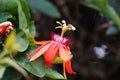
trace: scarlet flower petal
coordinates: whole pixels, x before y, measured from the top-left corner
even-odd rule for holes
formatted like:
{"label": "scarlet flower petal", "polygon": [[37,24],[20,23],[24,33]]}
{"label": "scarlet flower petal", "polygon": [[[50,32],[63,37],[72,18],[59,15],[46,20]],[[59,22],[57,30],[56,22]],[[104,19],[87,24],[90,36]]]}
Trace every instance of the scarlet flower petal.
{"label": "scarlet flower petal", "polygon": [[48,67],[49,67],[54,59],[55,59],[59,46],[58,45],[53,43],[49,48],[44,55],[45,60],[47,68]]}
{"label": "scarlet flower petal", "polygon": [[44,44],[41,46],[40,47],[37,53],[34,55],[33,56],[30,60],[31,61],[33,61],[39,57],[47,51],[50,46],[51,46],[52,42],[49,41],[48,43]]}
{"label": "scarlet flower petal", "polygon": [[60,58],[64,60],[65,62],[71,59],[72,57],[70,50],[67,49],[67,46],[61,46],[59,49],[59,54]]}
{"label": "scarlet flower petal", "polygon": [[65,61],[65,65],[66,71],[70,74],[75,74],[77,73],[73,71],[71,65],[71,61],[69,59],[66,63]]}
{"label": "scarlet flower petal", "polygon": [[41,48],[41,46],[39,47],[30,53],[27,53],[26,56],[31,56],[38,52]]}
{"label": "scarlet flower petal", "polygon": [[40,50],[41,48],[50,43],[50,41],[46,41],[46,43],[45,43],[33,51],[29,54],[27,52],[26,56],[32,56]]}

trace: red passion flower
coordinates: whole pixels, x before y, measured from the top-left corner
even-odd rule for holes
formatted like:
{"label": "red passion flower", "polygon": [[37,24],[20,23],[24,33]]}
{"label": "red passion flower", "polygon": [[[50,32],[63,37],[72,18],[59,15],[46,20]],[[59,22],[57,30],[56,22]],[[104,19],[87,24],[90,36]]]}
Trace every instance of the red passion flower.
{"label": "red passion flower", "polygon": [[62,60],[64,71],[64,76],[66,77],[65,69],[69,74],[75,74],[77,73],[73,71],[71,65],[71,60],[72,56],[69,46],[68,46],[71,42],[70,40],[65,37],[63,37],[63,34],[68,30],[75,30],[75,28],[70,24],[66,25],[66,23],[63,19],[62,23],[64,24],[59,23],[61,22],[56,22],[62,26],[55,27],[57,28],[61,28],[62,30],[61,35],[56,34],[52,33],[51,36],[51,40],[47,41],[42,41],[44,42],[38,41],[38,42],[36,41],[32,43],[37,44],[41,44],[41,43],[43,44],[29,54],[26,55],[28,56],[32,56],[30,60],[30,61],[34,61],[35,60],[42,55],[44,56],[44,59],[47,67],[49,67],[54,60],[58,57]]}

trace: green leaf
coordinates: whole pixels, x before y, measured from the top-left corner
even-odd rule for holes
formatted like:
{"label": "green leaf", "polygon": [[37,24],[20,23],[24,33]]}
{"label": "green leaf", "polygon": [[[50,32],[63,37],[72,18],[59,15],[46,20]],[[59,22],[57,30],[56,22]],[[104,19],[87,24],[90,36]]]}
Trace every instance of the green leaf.
{"label": "green leaf", "polygon": [[29,23],[31,15],[30,17],[30,14],[29,9],[27,4],[26,1],[27,0],[18,0],[18,4],[20,4],[19,7],[21,6],[22,10],[24,13],[27,20],[27,23]]}
{"label": "green leaf", "polygon": [[106,15],[111,19],[112,19],[115,24],[120,28],[120,19],[118,15],[114,9],[115,8],[112,8],[109,4],[108,0],[81,0],[80,2],[85,5],[92,8],[96,9],[100,11]]}
{"label": "green leaf", "polygon": [[80,2],[81,3],[89,7],[99,10],[102,10],[100,9],[105,7],[104,6],[108,5],[108,0],[79,0]]}
{"label": "green leaf", "polygon": [[29,25],[29,30],[32,36],[34,37],[36,32],[34,21],[31,21]]}
{"label": "green leaf", "polygon": [[23,30],[28,27],[30,26],[28,26],[30,19],[30,14],[29,9],[27,5],[26,0],[16,0],[18,4],[18,8],[19,20],[19,29]]}
{"label": "green leaf", "polygon": [[[30,14],[29,9],[26,3],[26,0],[17,0],[18,6],[19,22],[19,30],[20,28],[23,32],[24,31],[25,34],[27,39],[30,41],[34,41],[34,39],[31,33],[30,32],[31,27],[36,27],[34,26],[34,22],[30,22]],[[29,27],[30,27],[30,28],[29,29]],[[32,28],[32,29],[33,29],[34,28]]]}
{"label": "green leaf", "polygon": [[6,20],[13,17],[12,14],[6,12],[2,12],[1,14],[0,12],[0,23],[5,22],[3,21],[8,21]]}
{"label": "green leaf", "polygon": [[109,0],[109,4],[114,8],[116,12],[120,15],[120,8],[119,3],[115,0]]}
{"label": "green leaf", "polygon": [[100,9],[105,8],[103,7],[109,5],[109,4],[108,0],[91,0],[91,3],[96,6]]}
{"label": "green leaf", "polygon": [[27,28],[27,19],[25,14],[23,10],[21,5],[20,0],[17,0],[18,4],[18,13],[19,17],[18,15],[19,19],[19,29],[23,30],[23,29]]}
{"label": "green leaf", "polygon": [[64,78],[61,74],[56,71],[51,69],[52,68],[47,68],[46,71],[46,75],[44,76],[49,77],[55,79],[64,79]]}
{"label": "green leaf", "polygon": [[40,11],[41,12],[49,16],[57,18],[60,17],[60,14],[56,7],[49,1],[47,0],[27,0],[28,4],[29,5],[31,9]]}
{"label": "green leaf", "polygon": [[38,59],[32,62],[29,62],[29,57],[26,56],[26,53],[29,53],[38,47],[34,45],[30,45],[27,51],[22,53],[19,53],[15,58],[16,62],[28,71],[33,74],[39,77],[43,77],[45,74],[45,70],[46,70],[44,61],[42,57],[41,57]]}
{"label": "green leaf", "polygon": [[2,78],[6,69],[6,67],[2,66],[0,66],[0,80]]}
{"label": "green leaf", "polygon": [[8,67],[5,72],[3,78],[0,80],[21,80],[22,76],[19,72],[14,69],[10,67]]}
{"label": "green leaf", "polygon": [[[27,40],[30,42],[32,42],[35,41],[34,37],[33,36],[32,33],[30,32],[30,27],[29,28],[27,28],[25,30],[22,31],[24,32]],[[31,23],[30,23],[31,24]],[[31,26],[31,25],[30,26]]]}
{"label": "green leaf", "polygon": [[0,12],[4,12],[17,13],[17,4],[15,0],[0,0]]}
{"label": "green leaf", "polygon": [[24,37],[19,37],[19,39],[18,37],[16,41],[19,45],[20,44],[21,47],[20,47],[19,51],[21,52],[25,51],[28,47],[29,45],[29,41],[23,38]]}
{"label": "green leaf", "polygon": [[118,15],[114,9],[110,6],[108,5],[109,6],[105,6],[103,10],[102,8],[102,12],[107,15],[111,20],[112,18],[112,20],[118,27],[119,29],[120,27],[120,19]]}

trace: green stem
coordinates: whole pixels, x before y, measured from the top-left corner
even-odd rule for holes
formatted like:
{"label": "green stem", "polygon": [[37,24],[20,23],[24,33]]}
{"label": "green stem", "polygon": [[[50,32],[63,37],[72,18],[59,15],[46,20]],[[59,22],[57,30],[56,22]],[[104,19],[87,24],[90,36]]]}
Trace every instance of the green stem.
{"label": "green stem", "polygon": [[1,64],[5,64],[4,63],[8,64],[14,68],[22,74],[24,75],[22,76],[24,76],[26,80],[30,80],[30,79],[27,72],[16,63],[15,61],[8,57],[4,58],[1,60],[0,61]]}
{"label": "green stem", "polygon": [[0,59],[7,55],[8,54],[8,50],[6,49],[4,49],[0,54]]}

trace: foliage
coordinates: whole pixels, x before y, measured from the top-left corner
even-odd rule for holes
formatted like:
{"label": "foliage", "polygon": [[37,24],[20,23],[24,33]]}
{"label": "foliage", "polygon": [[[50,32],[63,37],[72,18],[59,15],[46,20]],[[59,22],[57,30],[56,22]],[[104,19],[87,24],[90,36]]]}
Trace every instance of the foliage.
{"label": "foliage", "polygon": [[31,0],[27,0],[28,4],[32,10],[37,10],[49,16],[59,18],[60,16],[60,14],[56,7],[49,1],[47,0],[37,0],[35,1]]}
{"label": "foliage", "polygon": [[[31,51],[37,47],[38,46],[32,45],[29,44],[31,43],[29,42],[34,41],[34,37],[36,32],[35,29],[34,21],[32,21],[31,22],[30,17],[31,19],[29,9],[25,0],[0,0],[0,5],[2,5],[2,7],[0,7],[0,21],[1,23],[8,20],[9,18],[10,20],[13,16],[17,18],[14,14],[18,14],[18,20],[19,25],[15,26],[16,28],[16,36],[15,33],[11,33],[11,37],[10,35],[7,36],[9,36],[6,40],[5,46],[3,51],[1,53],[0,59],[7,60],[5,61],[1,61],[0,64],[7,64],[14,67],[17,70],[27,78],[25,79],[29,79],[28,76],[28,75],[25,70],[23,70],[23,68],[27,70],[29,72],[39,77],[43,77],[47,74],[49,77],[57,79],[57,78],[62,79],[63,79],[62,75],[55,71],[53,73],[52,70],[46,70],[46,68],[43,59],[41,58],[35,61],[30,63],[29,60],[29,59],[26,55],[26,53]],[[38,2],[40,3],[42,2],[41,6],[40,6],[42,10],[42,12],[48,14],[50,16],[55,17],[59,17],[60,15],[54,5],[49,2],[43,0],[43,1]],[[1,71],[0,78],[4,78],[1,80],[6,80],[8,78],[10,79],[8,80],[13,80],[13,78],[9,78],[6,73],[5,74],[7,66],[5,66],[1,65],[0,68]],[[49,8],[50,7],[54,13],[54,15],[52,12],[44,10],[48,7],[43,7],[41,7],[43,3],[46,5],[47,3]],[[6,54],[9,57],[14,57],[12,56],[16,55],[15,58],[10,58],[11,61],[13,61],[13,64],[9,64],[8,58],[6,58]],[[32,5],[32,7],[36,6],[31,4],[32,1],[31,0],[28,4]],[[14,51],[15,47],[17,51],[17,56],[16,53]],[[20,47],[18,48],[17,49],[17,44]],[[14,19],[12,22],[16,22]],[[17,74],[12,76],[15,76],[19,73],[15,73]],[[7,70],[7,72],[11,72],[9,71]],[[16,64],[17,61],[18,64]],[[7,77],[4,77],[5,75]],[[15,53],[14,55],[12,54]],[[16,42],[16,46],[15,44]],[[9,54],[8,52],[9,50]],[[19,55],[18,53],[19,51]],[[22,71],[20,71],[21,69]],[[15,61],[15,64],[14,62]],[[14,66],[15,65],[17,66]]]}
{"label": "foliage", "polygon": [[3,21],[8,21],[6,20],[13,17],[14,16],[9,13],[4,12],[2,13],[1,11],[0,16],[0,23],[5,22]]}
{"label": "foliage", "polygon": [[85,5],[98,10],[102,12],[114,21],[114,22],[120,29],[120,19],[118,15],[114,9],[110,6],[108,0],[80,0],[81,3]]}
{"label": "foliage", "polygon": [[[0,0],[0,23],[7,21],[11,21],[13,24],[14,29],[11,33],[7,33],[3,35],[6,37],[0,36],[1,43],[2,42],[2,47],[4,48],[0,49],[0,79],[3,80],[7,80],[9,77],[9,80],[21,80],[23,76],[26,80],[29,80],[31,76],[28,75],[28,73],[41,78],[45,77],[49,77],[53,79],[64,79],[64,77],[58,72],[50,68],[46,68],[45,63],[43,57],[41,57],[38,59],[32,62],[29,62],[30,57],[28,57],[27,58],[26,53],[29,53],[36,49],[39,46],[31,44],[31,42],[35,41],[36,28],[34,20],[31,19],[31,15],[30,11],[37,11],[41,12],[41,13],[53,18],[60,18],[61,16],[56,6],[49,0],[8,0]],[[115,27],[114,25],[107,30],[106,34],[116,34],[119,30],[117,29],[119,28],[120,28],[120,19],[118,15],[111,5],[110,5],[108,0],[79,0],[80,4],[82,4],[89,7],[97,10],[109,17],[115,24],[118,28]],[[14,68],[11,68],[12,67]],[[11,74],[13,75],[10,75]]]}

